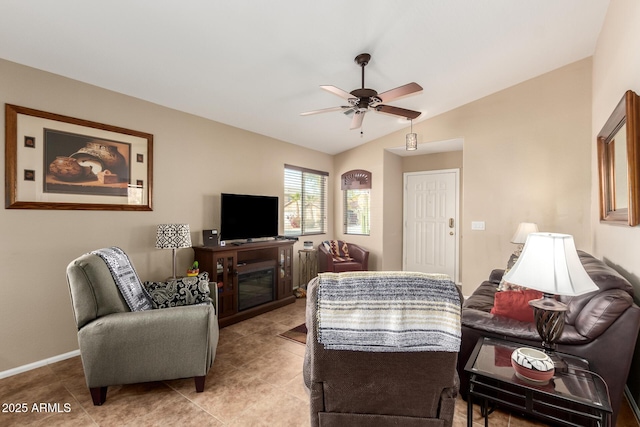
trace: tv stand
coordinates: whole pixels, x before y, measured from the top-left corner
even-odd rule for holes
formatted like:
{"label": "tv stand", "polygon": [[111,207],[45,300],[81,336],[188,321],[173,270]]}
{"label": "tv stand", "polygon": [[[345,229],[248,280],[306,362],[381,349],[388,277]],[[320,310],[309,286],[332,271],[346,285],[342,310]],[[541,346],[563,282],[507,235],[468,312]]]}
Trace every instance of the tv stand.
{"label": "tv stand", "polygon": [[[199,264],[200,270],[209,272],[211,282],[217,283],[219,307],[217,306],[219,326],[224,327],[256,316],[263,313],[296,302],[293,293],[293,240],[271,240],[269,241],[240,243],[239,245],[201,247],[193,247],[195,254],[195,259]],[[274,271],[272,279],[273,292],[271,300],[249,308],[243,309],[240,303],[241,280],[248,275],[245,273],[258,271]],[[265,273],[264,277],[268,277],[271,273]]]}

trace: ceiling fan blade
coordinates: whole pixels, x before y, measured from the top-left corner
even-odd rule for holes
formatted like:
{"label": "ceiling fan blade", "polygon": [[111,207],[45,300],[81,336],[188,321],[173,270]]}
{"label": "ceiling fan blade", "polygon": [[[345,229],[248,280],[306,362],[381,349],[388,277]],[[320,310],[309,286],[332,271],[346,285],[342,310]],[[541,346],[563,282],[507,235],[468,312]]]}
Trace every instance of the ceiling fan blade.
{"label": "ceiling fan blade", "polygon": [[313,115],[316,114],[328,112],[338,111],[347,110],[353,108],[350,106],[339,106],[337,107],[333,107],[322,109],[311,111],[300,113],[301,116]]}
{"label": "ceiling fan blade", "polygon": [[421,112],[406,109],[387,105],[379,105],[375,107],[375,110],[382,113],[389,114],[397,116],[405,117],[408,119],[414,119],[418,118],[421,114]]}
{"label": "ceiling fan blade", "polygon": [[365,112],[359,111],[355,111],[355,114],[354,114],[351,122],[350,129],[351,130],[357,129],[361,127],[364,118]]}
{"label": "ceiling fan blade", "polygon": [[407,84],[385,92],[378,94],[378,98],[383,102],[388,102],[422,91],[423,89],[418,83],[413,82]]}
{"label": "ceiling fan blade", "polygon": [[322,85],[321,88],[334,94],[348,100],[349,99],[353,98],[355,97],[351,94],[341,89],[331,85]]}

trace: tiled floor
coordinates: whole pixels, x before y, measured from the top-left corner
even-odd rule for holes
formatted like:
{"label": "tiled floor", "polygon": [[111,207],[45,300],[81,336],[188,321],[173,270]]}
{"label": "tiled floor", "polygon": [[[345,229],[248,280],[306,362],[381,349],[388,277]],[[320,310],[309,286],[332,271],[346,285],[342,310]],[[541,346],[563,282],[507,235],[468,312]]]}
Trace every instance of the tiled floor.
{"label": "tiled floor", "polygon": [[[77,357],[0,380],[0,426],[44,425],[51,426],[165,426],[169,425],[228,426],[309,426],[309,402],[302,380],[302,367],[304,346],[281,338],[276,335],[304,322],[304,305],[306,300],[302,299],[293,304],[221,330],[220,340],[214,366],[208,375],[204,393],[195,393],[193,379],[109,387],[106,404],[99,407],[93,406],[85,383],[80,359]],[[490,416],[490,425],[508,427],[546,425],[497,411]],[[460,398],[453,426],[466,426],[466,403]],[[639,426],[626,405],[617,426]],[[480,416],[476,412],[475,425],[483,425]]]}

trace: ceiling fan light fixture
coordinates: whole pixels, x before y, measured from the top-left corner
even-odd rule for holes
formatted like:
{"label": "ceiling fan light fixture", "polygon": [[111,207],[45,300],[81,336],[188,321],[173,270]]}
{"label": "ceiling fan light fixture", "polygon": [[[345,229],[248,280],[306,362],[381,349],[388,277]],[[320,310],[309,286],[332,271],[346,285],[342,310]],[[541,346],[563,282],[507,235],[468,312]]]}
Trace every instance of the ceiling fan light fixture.
{"label": "ceiling fan light fixture", "polygon": [[412,126],[412,119],[411,121],[411,132],[407,134],[406,135],[406,150],[409,151],[413,151],[417,150],[417,134],[413,133]]}
{"label": "ceiling fan light fixture", "polygon": [[414,82],[409,83],[384,92],[379,94],[376,90],[365,87],[365,67],[371,59],[371,55],[367,53],[362,53],[355,58],[355,62],[361,67],[362,82],[361,87],[350,92],[345,91],[332,85],[322,85],[321,88],[342,98],[347,101],[348,105],[305,112],[300,114],[304,116],[333,111],[341,111],[348,116],[359,112],[361,115],[356,114],[352,116],[357,119],[352,119],[351,130],[361,128],[363,120],[362,114],[372,111],[410,119],[417,119],[421,114],[421,112],[388,105],[387,103],[406,96],[414,94],[423,90],[421,86]]}

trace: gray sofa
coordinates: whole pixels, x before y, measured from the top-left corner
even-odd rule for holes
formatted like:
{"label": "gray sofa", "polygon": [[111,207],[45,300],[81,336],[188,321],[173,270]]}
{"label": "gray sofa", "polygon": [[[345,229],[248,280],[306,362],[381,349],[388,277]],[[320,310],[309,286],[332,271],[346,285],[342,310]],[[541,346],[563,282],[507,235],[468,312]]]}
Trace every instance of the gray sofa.
{"label": "gray sofa", "polygon": [[[78,341],[87,385],[91,392],[94,405],[100,405],[106,401],[107,386],[194,377],[197,391],[203,391],[206,375],[214,361],[218,339],[218,326],[215,306],[211,304],[192,305],[132,312],[118,289],[104,260],[95,254],[85,254],[70,263],[67,269],[67,276],[78,333]],[[217,292],[213,292],[212,297],[217,297]]]}
{"label": "gray sofa", "polygon": [[[568,306],[564,331],[557,344],[557,351],[578,356],[590,361],[590,369],[602,376],[608,385],[613,411],[613,426],[616,420],[630,368],[640,325],[640,308],[634,304],[632,285],[613,269],[586,252],[578,251],[580,260],[588,274],[598,287],[599,291],[576,297],[560,297]],[[524,322],[489,313],[494,303],[494,296],[505,270],[496,269],[492,271],[488,280],[482,283],[464,303],[462,314],[462,342],[458,363],[458,371],[461,382],[461,395],[466,398],[468,387],[468,376],[464,373],[464,368],[479,337],[492,337],[504,339],[535,347],[541,347],[541,339],[533,323]]]}

